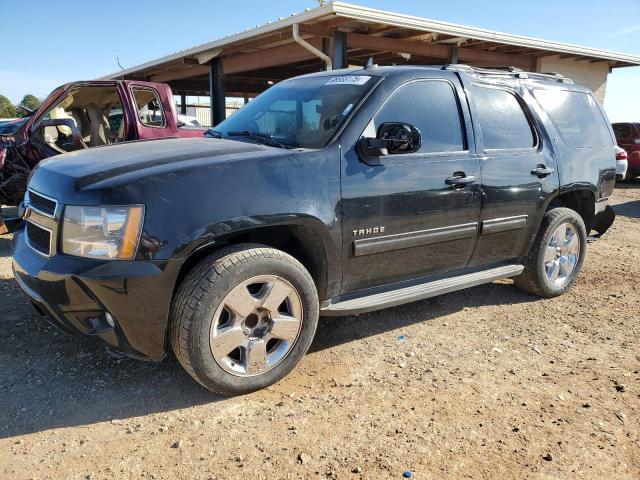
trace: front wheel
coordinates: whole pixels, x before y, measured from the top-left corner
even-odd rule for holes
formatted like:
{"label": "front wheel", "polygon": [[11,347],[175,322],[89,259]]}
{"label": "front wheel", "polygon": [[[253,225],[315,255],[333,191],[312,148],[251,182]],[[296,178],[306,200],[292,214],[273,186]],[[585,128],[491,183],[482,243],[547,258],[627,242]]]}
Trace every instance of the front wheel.
{"label": "front wheel", "polygon": [[516,286],[523,290],[536,295],[547,298],[558,296],[566,292],[574,283],[581,270],[586,252],[586,229],[583,221],[579,214],[573,210],[566,208],[555,208],[546,212],[541,225],[540,229],[525,263],[525,271],[514,279]]}
{"label": "front wheel", "polygon": [[314,337],[319,314],[319,304],[314,283],[309,273],[297,260],[282,251],[255,245],[240,245],[223,250],[203,260],[185,279],[177,293],[172,306],[171,341],[174,353],[187,372],[205,388],[224,395],[238,395],[261,389],[283,378],[296,366],[306,353]]}

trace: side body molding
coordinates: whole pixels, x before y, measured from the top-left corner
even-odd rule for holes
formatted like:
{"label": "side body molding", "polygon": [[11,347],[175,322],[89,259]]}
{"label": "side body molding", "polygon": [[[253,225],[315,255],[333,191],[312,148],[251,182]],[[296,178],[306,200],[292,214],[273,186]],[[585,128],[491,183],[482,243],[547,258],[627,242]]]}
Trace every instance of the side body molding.
{"label": "side body molding", "polygon": [[387,235],[372,238],[358,239],[353,242],[354,256],[360,256],[414,247],[439,243],[467,238],[471,238],[476,236],[479,225],[475,222],[465,224],[397,234]]}

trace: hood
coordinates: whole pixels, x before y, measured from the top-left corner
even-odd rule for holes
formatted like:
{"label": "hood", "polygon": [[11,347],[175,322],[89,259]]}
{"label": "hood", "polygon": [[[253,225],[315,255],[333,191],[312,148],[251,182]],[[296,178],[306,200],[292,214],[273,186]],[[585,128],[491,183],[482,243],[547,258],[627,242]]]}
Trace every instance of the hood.
{"label": "hood", "polygon": [[131,142],[77,151],[54,157],[40,163],[30,180],[30,187],[43,193],[51,190],[52,185],[66,183],[65,187],[72,187],[69,183],[74,183],[73,187],[78,191],[100,183],[111,181],[117,184],[120,177],[135,178],[151,176],[160,171],[175,170],[262,156],[271,156],[283,154],[286,150],[256,144],[227,140],[207,138],[182,138]]}

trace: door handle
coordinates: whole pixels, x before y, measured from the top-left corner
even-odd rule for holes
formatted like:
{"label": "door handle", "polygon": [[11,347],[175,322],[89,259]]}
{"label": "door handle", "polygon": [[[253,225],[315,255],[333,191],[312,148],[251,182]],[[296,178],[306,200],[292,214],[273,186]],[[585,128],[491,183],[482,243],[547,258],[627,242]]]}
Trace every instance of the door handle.
{"label": "door handle", "polygon": [[466,185],[471,184],[476,182],[476,176],[453,176],[445,179],[445,184],[455,186],[460,186],[462,187]]}
{"label": "door handle", "polygon": [[539,178],[543,178],[554,173],[554,169],[545,167],[544,165],[539,165],[529,173],[533,174],[531,175],[535,175]]}

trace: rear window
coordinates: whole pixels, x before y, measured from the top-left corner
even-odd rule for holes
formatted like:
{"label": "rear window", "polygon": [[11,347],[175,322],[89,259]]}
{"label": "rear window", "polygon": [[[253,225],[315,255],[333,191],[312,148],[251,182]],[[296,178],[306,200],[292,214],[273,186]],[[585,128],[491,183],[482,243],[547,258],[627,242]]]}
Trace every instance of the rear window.
{"label": "rear window", "polygon": [[505,90],[474,85],[472,90],[478,116],[485,151],[486,150],[513,149],[533,148],[536,143],[532,128],[527,117],[515,95]]}
{"label": "rear window", "polygon": [[613,145],[612,139],[606,122],[593,97],[589,93],[555,89],[544,90],[540,89],[534,91],[535,96],[543,108],[547,112],[563,140],[571,148],[594,148]]}
{"label": "rear window", "polygon": [[615,136],[618,141],[622,140],[627,139],[633,135],[633,129],[631,124],[613,124],[613,129]]}

